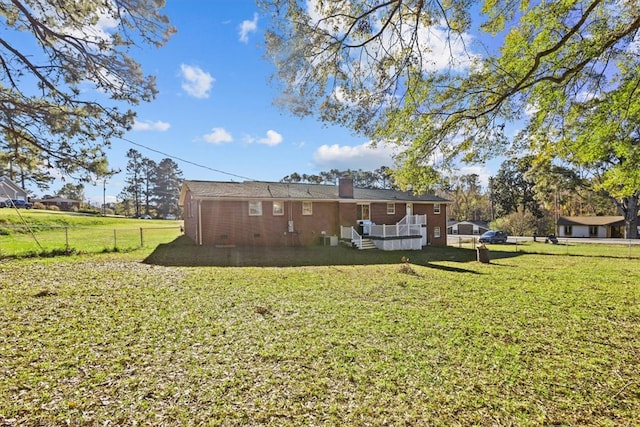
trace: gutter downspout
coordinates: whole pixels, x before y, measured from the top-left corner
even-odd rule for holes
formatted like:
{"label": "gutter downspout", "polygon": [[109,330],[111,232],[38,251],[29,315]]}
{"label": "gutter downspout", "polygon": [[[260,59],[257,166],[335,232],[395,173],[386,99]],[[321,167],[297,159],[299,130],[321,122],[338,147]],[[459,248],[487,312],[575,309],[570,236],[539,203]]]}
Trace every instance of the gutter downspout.
{"label": "gutter downspout", "polygon": [[197,215],[198,225],[198,245],[202,245],[202,224],[201,205],[201,200],[198,200],[198,211]]}

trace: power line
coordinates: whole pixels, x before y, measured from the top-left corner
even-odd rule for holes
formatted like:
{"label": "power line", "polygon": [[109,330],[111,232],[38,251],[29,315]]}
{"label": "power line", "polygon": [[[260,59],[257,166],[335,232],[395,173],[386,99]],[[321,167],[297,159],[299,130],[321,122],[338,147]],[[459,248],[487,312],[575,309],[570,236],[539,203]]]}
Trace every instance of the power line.
{"label": "power line", "polygon": [[118,139],[120,139],[127,142],[131,144],[151,151],[162,155],[172,159],[205,169],[218,173],[238,178],[245,180],[254,181],[258,181],[258,180],[224,171],[190,161],[149,147],[126,138],[122,137]]}

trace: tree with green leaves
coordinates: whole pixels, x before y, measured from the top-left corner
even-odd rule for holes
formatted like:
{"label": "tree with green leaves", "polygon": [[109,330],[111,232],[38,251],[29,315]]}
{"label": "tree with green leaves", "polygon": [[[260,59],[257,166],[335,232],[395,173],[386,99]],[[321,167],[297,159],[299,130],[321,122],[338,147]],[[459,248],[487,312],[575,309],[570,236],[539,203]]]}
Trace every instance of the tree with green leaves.
{"label": "tree with green leaves", "polygon": [[475,221],[480,220],[485,220],[490,218],[489,205],[488,197],[483,193],[480,178],[477,174],[453,174],[446,177],[440,185],[441,188],[440,193],[445,198],[451,200],[452,204],[447,208],[449,216],[460,221],[467,220]]}
{"label": "tree with green leaves", "polygon": [[621,71],[602,84],[607,87],[586,93],[579,100],[568,100],[565,93],[557,92],[552,95],[539,96],[537,104],[541,107],[533,116],[535,120],[529,130],[538,152],[543,153],[546,158],[558,157],[585,174],[596,192],[609,198],[625,218],[625,238],[638,238],[638,218],[640,195],[640,68],[637,61],[640,56],[640,44],[634,49],[636,62],[630,59],[619,65]]}
{"label": "tree with green leaves", "polygon": [[538,218],[543,216],[534,188],[535,184],[531,179],[527,177],[527,171],[531,170],[532,157],[526,157],[521,159],[511,159],[503,162],[500,167],[497,174],[490,181],[490,194],[495,207],[495,213],[496,217],[505,216],[517,212],[523,214],[527,212]]}
{"label": "tree with green leaves", "polygon": [[130,110],[121,110],[120,104],[136,105],[143,101],[151,101],[157,93],[154,76],[146,76],[138,63],[130,55],[131,51],[145,45],[161,47],[175,31],[161,11],[164,0],[93,0],[79,1],[0,0],[0,21],[3,29],[0,38],[0,131],[5,138],[0,141],[0,152],[10,153],[15,143],[32,157],[29,161],[87,178],[106,172],[108,168],[104,150],[113,138],[119,137],[133,125],[134,113]]}
{"label": "tree with green leaves", "polygon": [[301,182],[317,184],[336,184],[341,177],[352,177],[355,187],[377,189],[375,188],[386,189],[395,189],[393,177],[391,171],[388,167],[383,166],[373,171],[355,170],[348,169],[343,171],[337,169],[321,172],[317,175],[300,174],[295,172],[282,178],[280,182]]}
{"label": "tree with green leaves", "polygon": [[[480,3],[460,0],[445,2],[418,0],[347,0],[343,1],[299,0],[261,0],[271,17],[272,26],[266,36],[268,53],[277,68],[275,79],[282,91],[278,103],[299,116],[314,115],[327,122],[343,125],[380,143],[397,144],[402,150],[396,159],[395,175],[398,185],[424,192],[439,176],[439,171],[459,161],[480,161],[504,154],[509,147],[528,151],[552,159],[563,159],[579,168],[589,168],[599,188],[608,192],[625,214],[630,237],[637,212],[638,173],[636,129],[640,86],[640,9],[636,1],[580,0],[542,2],[486,0]],[[517,142],[526,145],[513,147],[507,130],[511,124],[525,128]]]}
{"label": "tree with green leaves", "polygon": [[8,135],[5,140],[0,151],[0,175],[6,175],[13,181],[20,184],[22,188],[27,188],[27,184],[33,184],[42,190],[47,190],[53,179],[46,171],[45,165],[41,156],[40,149],[31,145],[25,144],[13,135]]}
{"label": "tree with green leaves", "polygon": [[133,206],[135,216],[139,217],[141,213],[141,208],[143,195],[144,173],[144,166],[147,159],[139,152],[134,149],[129,149],[126,155],[128,159],[126,169],[126,174],[125,185],[120,195],[121,199],[130,201],[130,205]]}
{"label": "tree with green leaves", "polygon": [[155,174],[153,203],[155,202],[156,212],[159,217],[165,218],[171,215],[178,217],[180,213],[180,209],[178,205],[178,201],[183,180],[182,172],[176,163],[169,158],[165,158],[158,163]]}
{"label": "tree with green leaves", "polygon": [[61,188],[61,189],[56,192],[56,197],[61,197],[79,201],[82,203],[85,199],[84,190],[85,189],[84,184],[80,183],[76,184],[70,183],[65,183]]}
{"label": "tree with green leaves", "polygon": [[152,199],[154,198],[156,177],[157,168],[158,166],[155,161],[148,158],[143,158],[142,161],[140,170],[141,176],[141,196],[144,207],[144,213],[147,215],[151,215]]}

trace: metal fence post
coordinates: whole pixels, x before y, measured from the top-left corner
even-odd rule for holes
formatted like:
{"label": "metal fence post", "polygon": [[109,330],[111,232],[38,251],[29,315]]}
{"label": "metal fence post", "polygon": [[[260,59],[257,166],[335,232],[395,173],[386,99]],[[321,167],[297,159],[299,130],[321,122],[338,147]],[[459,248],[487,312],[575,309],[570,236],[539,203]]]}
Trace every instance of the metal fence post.
{"label": "metal fence post", "polygon": [[144,247],[143,233],[143,229],[141,226],[140,231],[140,247]]}
{"label": "metal fence post", "polygon": [[68,227],[65,227],[65,249],[66,253],[69,253],[69,242],[68,231]]}

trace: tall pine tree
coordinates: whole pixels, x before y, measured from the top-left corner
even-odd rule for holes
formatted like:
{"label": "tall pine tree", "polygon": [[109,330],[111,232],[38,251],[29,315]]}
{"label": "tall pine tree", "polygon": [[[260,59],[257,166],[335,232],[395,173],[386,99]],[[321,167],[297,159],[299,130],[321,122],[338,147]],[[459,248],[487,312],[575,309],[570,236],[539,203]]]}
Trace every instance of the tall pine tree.
{"label": "tall pine tree", "polygon": [[157,216],[165,218],[169,216],[179,217],[180,212],[178,204],[178,200],[183,179],[182,172],[174,161],[166,157],[158,164],[155,175],[154,196],[153,200],[156,204]]}

